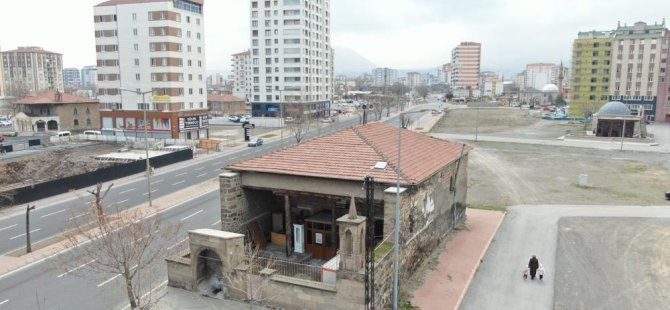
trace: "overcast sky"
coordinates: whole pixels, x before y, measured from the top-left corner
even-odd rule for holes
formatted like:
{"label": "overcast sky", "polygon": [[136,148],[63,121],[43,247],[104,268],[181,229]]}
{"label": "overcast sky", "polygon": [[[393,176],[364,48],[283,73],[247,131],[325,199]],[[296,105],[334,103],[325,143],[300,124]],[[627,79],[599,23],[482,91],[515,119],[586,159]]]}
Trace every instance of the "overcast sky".
{"label": "overcast sky", "polygon": [[[377,65],[401,69],[417,69],[435,67],[450,61],[450,50],[461,41],[482,42],[482,67],[507,72],[521,71],[525,64],[535,62],[570,63],[571,45],[578,31],[605,30],[616,27],[618,19],[629,25],[640,20],[652,23],[670,16],[670,6],[666,0],[401,0],[331,0],[332,43],[335,47],[344,46],[353,49]],[[0,43],[3,50],[13,49],[19,46],[40,46],[51,51],[63,53],[65,67],[79,67],[95,64],[95,55],[93,23],[93,6],[103,0],[21,0],[17,1],[2,1],[0,5]],[[247,49],[249,44],[249,0],[205,0],[205,32],[208,70],[230,71],[230,54]]]}

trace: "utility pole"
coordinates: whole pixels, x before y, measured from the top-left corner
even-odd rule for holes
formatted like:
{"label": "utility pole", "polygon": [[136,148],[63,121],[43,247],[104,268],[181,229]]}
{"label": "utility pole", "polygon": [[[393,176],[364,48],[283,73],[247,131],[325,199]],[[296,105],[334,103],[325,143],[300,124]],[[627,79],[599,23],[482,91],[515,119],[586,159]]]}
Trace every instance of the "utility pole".
{"label": "utility pole", "polygon": [[145,153],[146,171],[145,173],[147,177],[147,191],[149,207],[152,207],[152,195],[151,178],[152,170],[150,165],[149,150],[148,132],[147,111],[148,107],[145,99],[145,95],[149,93],[153,93],[153,90],[143,92],[137,91],[122,88],[119,90],[131,92],[142,96],[143,114],[143,122],[145,141]]}
{"label": "utility pole", "polygon": [[28,203],[26,211],[26,250],[27,254],[32,252],[30,234],[30,211],[35,209],[35,205],[31,206]]}

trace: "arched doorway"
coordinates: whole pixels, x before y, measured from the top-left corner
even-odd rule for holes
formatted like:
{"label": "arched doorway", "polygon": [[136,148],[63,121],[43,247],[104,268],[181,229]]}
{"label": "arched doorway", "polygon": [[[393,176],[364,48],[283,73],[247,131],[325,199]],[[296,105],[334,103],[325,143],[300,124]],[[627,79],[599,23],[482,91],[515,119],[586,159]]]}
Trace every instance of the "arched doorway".
{"label": "arched doorway", "polygon": [[46,131],[46,122],[40,120],[35,123],[35,131],[39,132],[43,132]]}
{"label": "arched doorway", "polygon": [[222,270],[223,268],[222,261],[216,252],[205,247],[197,256],[197,277],[198,289],[201,294],[212,297],[223,298],[224,293],[223,288]]}
{"label": "arched doorway", "polygon": [[53,120],[49,120],[47,124],[47,129],[50,131],[57,131],[58,129],[58,125],[57,121]]}

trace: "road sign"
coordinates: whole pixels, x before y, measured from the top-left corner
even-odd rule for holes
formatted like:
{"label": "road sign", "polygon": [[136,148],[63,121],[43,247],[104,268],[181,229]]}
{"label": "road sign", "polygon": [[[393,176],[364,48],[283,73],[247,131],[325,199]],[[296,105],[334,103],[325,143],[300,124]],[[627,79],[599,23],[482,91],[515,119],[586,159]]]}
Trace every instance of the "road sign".
{"label": "road sign", "polygon": [[171,99],[171,97],[166,95],[161,95],[163,96],[152,96],[152,101],[155,102],[169,102]]}

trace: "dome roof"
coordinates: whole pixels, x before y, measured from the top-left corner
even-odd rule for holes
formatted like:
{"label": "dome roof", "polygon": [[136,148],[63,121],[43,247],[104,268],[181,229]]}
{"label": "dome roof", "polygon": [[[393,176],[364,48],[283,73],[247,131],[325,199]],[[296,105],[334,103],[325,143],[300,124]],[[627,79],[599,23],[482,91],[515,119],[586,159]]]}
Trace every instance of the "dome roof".
{"label": "dome roof", "polygon": [[557,92],[559,91],[558,87],[554,84],[547,84],[543,87],[542,92]]}
{"label": "dome roof", "polygon": [[631,110],[624,104],[620,102],[614,101],[606,104],[597,112],[598,116],[630,116],[631,114]]}

